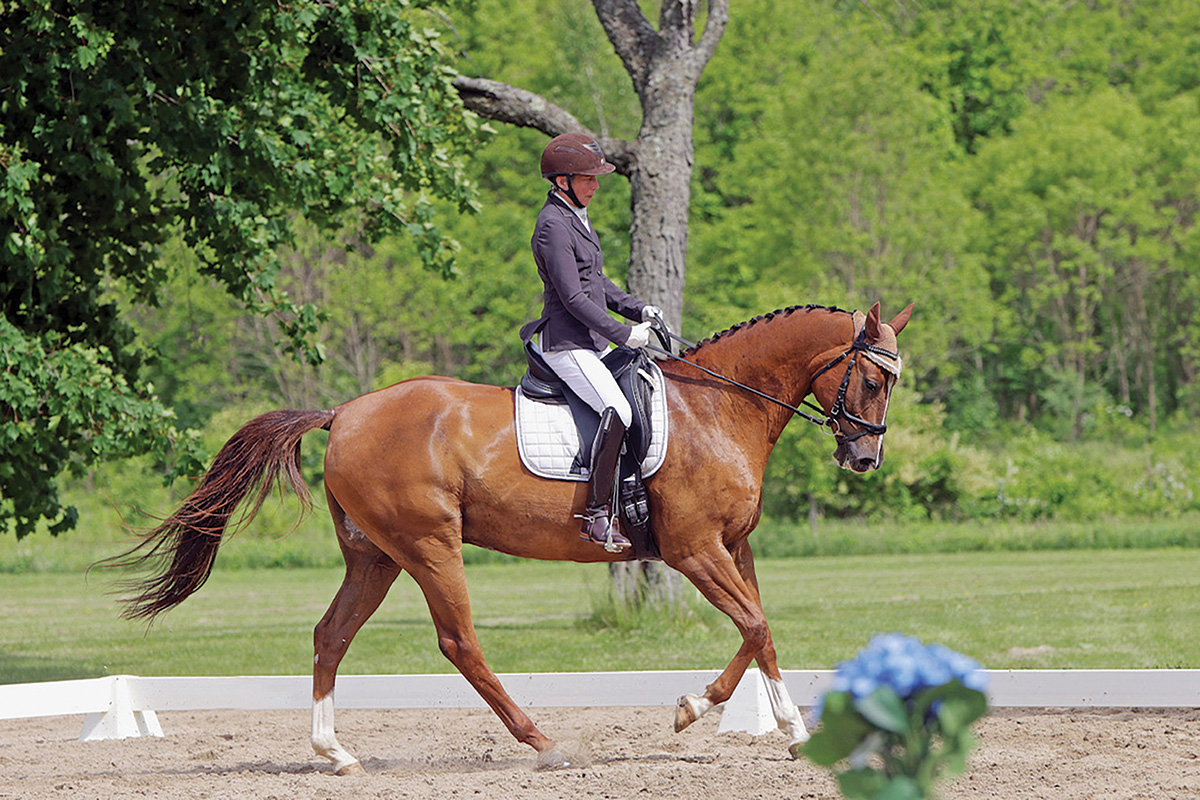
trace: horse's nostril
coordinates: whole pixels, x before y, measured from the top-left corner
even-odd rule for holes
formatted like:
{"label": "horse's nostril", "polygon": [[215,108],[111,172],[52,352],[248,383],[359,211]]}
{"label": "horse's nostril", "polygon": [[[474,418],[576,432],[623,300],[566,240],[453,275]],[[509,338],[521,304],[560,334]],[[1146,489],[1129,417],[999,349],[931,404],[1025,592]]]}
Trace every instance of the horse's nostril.
{"label": "horse's nostril", "polygon": [[865,472],[875,467],[875,463],[873,458],[858,458],[855,463],[856,471],[861,472]]}

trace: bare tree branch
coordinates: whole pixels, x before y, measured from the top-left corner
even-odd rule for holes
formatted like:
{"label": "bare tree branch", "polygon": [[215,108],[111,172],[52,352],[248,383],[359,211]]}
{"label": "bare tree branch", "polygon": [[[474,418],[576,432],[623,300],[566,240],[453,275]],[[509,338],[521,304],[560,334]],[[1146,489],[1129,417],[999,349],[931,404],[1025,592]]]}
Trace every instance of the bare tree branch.
{"label": "bare tree branch", "polygon": [[695,65],[697,69],[697,74],[702,71],[712,57],[723,35],[729,19],[729,0],[708,0],[708,13],[704,29],[696,48],[697,61]]}
{"label": "bare tree branch", "polygon": [[454,84],[467,108],[486,118],[523,127],[532,127],[552,136],[571,131],[582,131],[586,128],[569,112],[537,95],[526,90],[496,81],[459,75],[455,80]]}
{"label": "bare tree branch", "polygon": [[637,0],[593,0],[593,5],[605,32],[632,79],[636,91],[640,95],[648,77],[651,61],[658,47],[658,35],[642,12]]}
{"label": "bare tree branch", "polygon": [[459,75],[455,80],[455,86],[468,109],[488,119],[536,129],[552,137],[569,132],[585,132],[595,137],[603,149],[607,158],[621,174],[628,176],[636,153],[636,145],[624,140],[600,136],[590,130],[572,114],[537,94],[501,82]]}
{"label": "bare tree branch", "polygon": [[698,0],[663,0],[660,13],[659,32],[660,41],[666,43],[672,52],[683,53],[691,50],[694,28],[695,8]]}

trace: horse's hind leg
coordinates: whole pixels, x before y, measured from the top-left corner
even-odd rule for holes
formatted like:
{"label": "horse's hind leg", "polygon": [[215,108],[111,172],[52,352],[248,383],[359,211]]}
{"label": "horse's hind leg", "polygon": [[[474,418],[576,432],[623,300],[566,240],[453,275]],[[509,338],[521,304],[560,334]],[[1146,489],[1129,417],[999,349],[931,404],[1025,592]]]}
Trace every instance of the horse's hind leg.
{"label": "horse's hind leg", "polygon": [[537,765],[539,769],[552,769],[570,766],[569,760],[558,751],[554,742],[540,732],[533,722],[510,697],[485,661],[473,624],[461,552],[451,552],[450,545],[438,544],[438,553],[424,553],[420,561],[409,566],[409,571],[424,593],[435,625],[440,649],[489,705],[517,740],[534,748],[538,753]]}
{"label": "horse's hind leg", "polygon": [[341,747],[336,738],[334,728],[334,686],[338,667],[356,633],[380,605],[401,569],[392,559],[372,543],[355,527],[331,495],[327,494],[346,568],[342,584],[324,616],[314,630],[314,647],[312,745],[316,753],[330,759],[337,774],[342,775],[363,770],[358,760]]}

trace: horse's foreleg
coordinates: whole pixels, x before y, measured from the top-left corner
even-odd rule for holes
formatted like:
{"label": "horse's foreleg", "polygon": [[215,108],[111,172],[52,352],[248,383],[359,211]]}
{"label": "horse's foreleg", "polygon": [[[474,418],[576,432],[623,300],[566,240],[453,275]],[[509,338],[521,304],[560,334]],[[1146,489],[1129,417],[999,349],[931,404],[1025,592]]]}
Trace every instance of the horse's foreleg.
{"label": "horse's foreleg", "polygon": [[736,655],[717,679],[707,686],[703,696],[686,695],[678,701],[674,730],[681,731],[717,705],[730,697],[750,663],[770,641],[770,634],[756,590],[744,580],[731,555],[722,547],[690,556],[674,567],[687,576],[711,604],[729,616],[742,635],[743,642]]}
{"label": "horse's foreleg", "polygon": [[440,649],[492,709],[517,740],[534,748],[538,755],[537,764],[539,769],[550,769],[570,766],[569,760],[556,749],[555,742],[544,735],[510,697],[484,659],[472,620],[464,570],[461,555],[445,553],[436,558],[423,558],[421,565],[414,565],[408,569],[423,591],[435,625]]}
{"label": "horse's foreleg", "polygon": [[[758,665],[765,678],[772,711],[778,725],[789,737],[789,753],[798,758],[800,748],[810,737],[797,705],[791,700],[779,670],[772,638],[768,629],[767,639],[757,656]],[[761,607],[761,598],[759,592],[752,551],[748,540],[744,540],[730,550],[739,572]]]}
{"label": "horse's foreleg", "polygon": [[[401,570],[393,560],[355,531],[345,517],[337,526],[346,568],[342,585],[326,613],[314,630],[313,704],[311,741],[315,752],[331,760],[338,775],[363,771],[359,761],[338,744],[334,728],[334,686],[338,667],[356,633],[377,609]],[[339,511],[330,497],[330,508]]]}

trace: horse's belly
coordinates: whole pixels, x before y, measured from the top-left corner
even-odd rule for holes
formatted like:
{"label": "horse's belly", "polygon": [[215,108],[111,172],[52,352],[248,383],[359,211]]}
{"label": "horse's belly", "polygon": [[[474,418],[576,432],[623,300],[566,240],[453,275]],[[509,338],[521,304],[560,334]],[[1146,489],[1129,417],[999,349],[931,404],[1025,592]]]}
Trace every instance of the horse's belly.
{"label": "horse's belly", "polygon": [[598,546],[580,540],[581,522],[573,516],[583,507],[587,484],[536,478],[518,467],[518,471],[504,478],[497,476],[493,483],[479,482],[469,492],[463,507],[462,539],[466,543],[523,558],[587,562],[610,561],[614,558]]}

